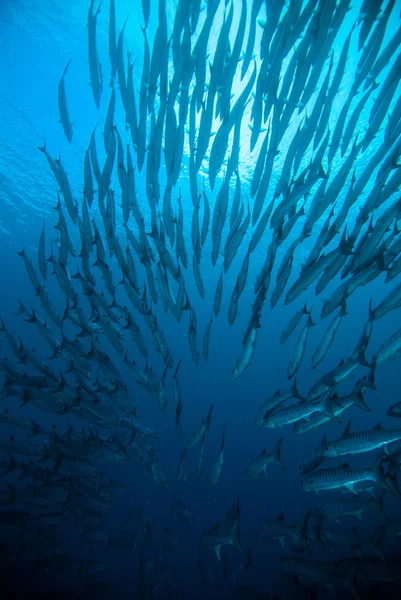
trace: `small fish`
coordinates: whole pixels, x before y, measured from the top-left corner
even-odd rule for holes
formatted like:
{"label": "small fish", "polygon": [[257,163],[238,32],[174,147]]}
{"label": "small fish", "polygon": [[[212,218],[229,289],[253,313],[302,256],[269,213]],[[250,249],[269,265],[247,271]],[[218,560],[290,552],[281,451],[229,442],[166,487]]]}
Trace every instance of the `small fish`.
{"label": "small fish", "polygon": [[70,121],[67,103],[65,89],[65,84],[64,82],[65,76],[71,61],[71,57],[67,63],[65,67],[61,78],[59,82],[58,89],[58,105],[60,116],[60,121],[63,127],[64,132],[67,139],[69,143],[71,143],[73,134],[71,121]]}
{"label": "small fish", "polygon": [[273,448],[272,452],[268,453],[265,447],[261,454],[255,461],[252,462],[250,466],[245,469],[245,477],[249,479],[257,478],[262,471],[266,474],[266,469],[268,464],[274,463],[282,469],[287,470],[281,460],[281,445],[283,440],[282,436],[277,442]]}

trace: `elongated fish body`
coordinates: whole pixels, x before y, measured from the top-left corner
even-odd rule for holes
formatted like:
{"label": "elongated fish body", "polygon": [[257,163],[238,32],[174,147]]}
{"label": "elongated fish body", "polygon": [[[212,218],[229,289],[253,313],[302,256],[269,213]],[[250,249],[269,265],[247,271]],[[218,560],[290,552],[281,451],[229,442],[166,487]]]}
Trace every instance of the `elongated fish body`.
{"label": "elongated fish body", "polygon": [[210,339],[211,329],[213,321],[212,317],[211,317],[207,326],[206,325],[205,333],[203,339],[202,346],[202,350],[205,361],[208,359],[209,353]]}
{"label": "elongated fish body", "polygon": [[236,283],[231,296],[228,311],[228,320],[231,327],[234,323],[238,313],[239,292],[237,283]]}
{"label": "elongated fish body", "polygon": [[307,560],[294,557],[283,557],[280,562],[286,571],[292,573],[302,580],[307,580],[316,581],[320,584],[332,586],[333,585],[343,586],[351,588],[352,586],[352,578],[348,575],[338,566],[334,563],[314,560]]}
{"label": "elongated fish body", "polygon": [[401,329],[399,329],[383,343],[374,357],[375,364],[377,366],[393,357],[401,348]]}
{"label": "elongated fish body", "polygon": [[372,429],[368,431],[350,433],[346,430],[341,438],[327,444],[324,450],[324,455],[328,457],[332,457],[363,453],[378,449],[401,439],[401,429],[397,430],[383,430],[380,423]]}
{"label": "elongated fish body", "polygon": [[297,525],[290,525],[284,521],[284,514],[279,514],[277,518],[272,520],[266,521],[261,525],[260,531],[263,539],[278,539],[283,548],[286,537],[292,540],[294,547],[300,547],[301,551],[305,549],[309,550],[307,525],[311,512],[311,510],[300,519]]}
{"label": "elongated fish body", "polygon": [[341,323],[343,316],[347,314],[345,304],[341,309],[338,315],[335,316],[332,322],[327,329],[321,341],[312,358],[312,368],[317,367],[322,361],[327,354],[333,342],[338,329]]}
{"label": "elongated fish body", "polygon": [[147,28],[149,23],[150,13],[150,0],[142,0],[142,11],[145,24],[146,29]]}
{"label": "elongated fish body", "polygon": [[301,487],[306,491],[314,491],[318,493],[321,491],[345,488],[354,493],[357,485],[366,482],[372,482],[377,483],[382,476],[380,464],[376,464],[373,468],[357,469],[352,469],[347,462],[339,467],[325,469],[321,469],[307,476],[302,482]]}
{"label": "elongated fish body", "polygon": [[333,408],[333,404],[331,399],[332,391],[328,390],[322,397],[319,402],[303,401],[289,407],[276,410],[274,410],[266,416],[264,426],[268,428],[276,428],[291,424],[306,418],[310,415],[316,412],[320,412],[328,416],[332,419],[338,422],[339,420],[335,414]]}
{"label": "elongated fish body", "polygon": [[237,519],[234,523],[230,533],[226,534],[222,533],[218,522],[211,528],[202,534],[202,543],[214,549],[216,553],[217,559],[221,560],[220,552],[223,545],[232,545],[238,549],[242,555],[243,551],[240,544],[239,533],[239,520]]}
{"label": "elongated fish body", "polygon": [[96,106],[99,110],[100,105],[103,83],[100,61],[97,50],[96,32],[97,18],[100,11],[100,4],[95,13],[93,13],[95,0],[91,0],[88,15],[87,28],[88,26],[88,50],[89,60],[90,80]]}
{"label": "elongated fish body", "polygon": [[224,462],[224,457],[225,435],[225,427],[223,430],[220,448],[219,455],[217,461],[213,467],[211,476],[209,482],[209,486],[213,487],[219,482],[223,468]]}
{"label": "elongated fish body", "polygon": [[202,422],[195,431],[193,435],[187,442],[187,448],[189,449],[193,449],[199,444],[203,437],[205,433],[206,429],[206,421],[202,419]]}
{"label": "elongated fish body", "polygon": [[285,343],[297,326],[304,315],[309,313],[305,304],[303,308],[296,312],[292,317],[283,331],[280,337],[280,344]]}
{"label": "elongated fish body", "polygon": [[362,515],[364,512],[369,510],[377,512],[386,519],[388,518],[383,510],[383,494],[379,495],[381,496],[364,499],[360,496],[348,498],[331,500],[313,509],[313,514],[319,515],[323,515],[332,520],[338,520],[338,517],[349,515],[355,515],[360,520],[362,519]]}
{"label": "elongated fish body", "polygon": [[221,273],[216,289],[213,307],[214,313],[216,317],[217,317],[220,311],[222,299],[223,287],[223,273]]}
{"label": "elongated fish body", "polygon": [[205,437],[203,434],[201,441],[201,445],[198,459],[197,464],[196,475],[196,479],[198,482],[201,478],[203,471],[204,466],[205,446],[204,441],[205,443]]}
{"label": "elongated fish body", "polygon": [[309,329],[315,325],[311,318],[311,316],[309,313],[308,320],[301,331],[297,344],[294,357],[288,366],[287,371],[289,379],[294,376],[299,368],[303,358],[307,344]]}
{"label": "elongated fish body", "polygon": [[263,403],[259,408],[256,414],[254,419],[254,423],[259,427],[264,425],[265,419],[268,413],[272,411],[287,400],[291,398],[296,398],[302,400],[297,387],[297,382],[295,378],[294,381],[290,389],[283,392],[278,390]]}
{"label": "elongated fish body", "polygon": [[167,487],[168,483],[167,479],[160,466],[157,460],[155,451],[153,451],[152,457],[151,468],[152,476],[155,484],[162,489]]}
{"label": "elongated fish body", "polygon": [[242,354],[240,358],[237,362],[233,370],[233,380],[237,379],[245,370],[250,363],[252,359],[255,349],[256,345],[258,328],[254,327],[251,331],[244,345]]}
{"label": "elongated fish body", "polygon": [[301,475],[305,475],[314,471],[321,465],[325,458],[324,454],[324,450],[326,446],[326,436],[323,436],[321,443],[315,448],[310,457],[300,463],[298,467],[298,471]]}
{"label": "elongated fish body", "polygon": [[26,253],[24,248],[21,251],[17,252],[18,256],[22,256],[28,276],[36,293],[40,292],[43,286],[33,264]]}
{"label": "elongated fish body", "polygon": [[308,394],[307,399],[311,400],[315,399],[332,387],[348,377],[361,363],[359,359],[343,361],[334,369],[328,373],[312,387]]}
{"label": "elongated fish body", "polygon": [[268,464],[274,463],[281,468],[285,470],[286,468],[281,461],[281,456],[280,454],[283,437],[281,437],[273,448],[272,452],[268,453],[266,449],[264,449],[259,457],[246,468],[245,473],[245,477],[250,479],[257,478],[262,471],[266,474],[266,469]]}
{"label": "elongated fish body", "polygon": [[69,143],[73,142],[72,141],[72,134],[73,136],[72,125],[69,116],[66,97],[64,79],[71,60],[70,58],[65,67],[61,78],[59,82],[58,91],[58,104],[60,116],[60,121],[62,124],[65,135]]}

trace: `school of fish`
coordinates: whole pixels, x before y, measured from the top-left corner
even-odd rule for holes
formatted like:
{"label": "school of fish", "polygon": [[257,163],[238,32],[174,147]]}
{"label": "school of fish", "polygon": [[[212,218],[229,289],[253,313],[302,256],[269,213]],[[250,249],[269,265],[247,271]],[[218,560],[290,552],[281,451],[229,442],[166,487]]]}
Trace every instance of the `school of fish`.
{"label": "school of fish", "polygon": [[[44,142],[37,146],[53,176],[58,222],[54,231],[44,222],[36,254],[24,248],[20,252],[34,294],[18,301],[17,313],[37,330],[49,353],[44,357],[0,319],[0,330],[5,341],[0,359],[3,382],[2,397],[13,409],[0,409],[0,424],[16,435],[0,435],[1,461],[0,522],[18,530],[19,552],[32,553],[32,570],[57,579],[75,560],[71,553],[59,553],[64,525],[78,528],[82,545],[115,549],[140,548],[134,598],[183,598],[165,556],[179,545],[170,527],[156,532],[151,515],[131,502],[115,537],[103,525],[116,497],[130,498],[130,488],[118,480],[118,469],[133,465],[148,472],[150,489],[176,488],[167,478],[156,440],[164,434],[143,423],[131,382],[141,387],[155,407],[173,420],[181,451],[176,480],[195,478],[210,486],[218,485],[224,471],[226,427],[210,473],[204,473],[204,458],[218,396],[211,398],[199,427],[188,433],[184,425],[190,401],[181,391],[180,374],[188,361],[208,361],[216,318],[225,319],[234,327],[240,307],[249,316],[231,376],[237,380],[252,362],[267,319],[280,301],[287,305],[301,299],[279,337],[282,345],[297,331],[295,350],[287,362],[288,387],[267,397],[253,417],[256,428],[280,429],[280,439],[263,450],[243,472],[247,480],[270,473],[268,490],[274,487],[274,468],[288,471],[281,455],[287,436],[322,428],[322,441],[312,454],[300,462],[301,489],[310,500],[310,508],[297,523],[286,522],[283,514],[257,524],[262,539],[289,542],[292,552],[281,560],[282,571],[274,574],[278,598],[314,598],[348,591],[357,599],[370,587],[387,583],[401,587],[399,559],[391,553],[391,543],[401,536],[401,520],[387,515],[382,500],[390,496],[401,500],[397,479],[401,466],[401,400],[383,399],[382,414],[394,418],[394,426],[362,430],[355,417],[335,440],[323,435],[327,422],[342,423],[350,407],[370,412],[364,393],[377,391],[375,375],[383,363],[401,357],[401,327],[376,348],[370,340],[384,315],[401,307],[401,282],[377,303],[365,307],[365,324],[350,353],[301,394],[297,382],[311,331],[318,319],[331,318],[311,360],[313,370],[329,357],[333,342],[347,320],[349,298],[359,289],[384,276],[387,284],[401,275],[401,164],[401,22],[395,0],[363,0],[352,7],[351,0],[176,0],[173,22],[168,21],[165,0],[142,0],[143,65],[137,82],[124,23],[117,29],[115,0],[90,1],[87,20],[88,64],[95,111],[107,103],[106,121],[95,125],[82,161],[82,190],[73,189],[61,159]],[[240,536],[240,498],[200,538],[197,583],[205,583],[205,597],[213,597],[213,559],[227,581],[230,557],[221,549],[231,545],[240,555],[244,578],[252,566],[251,548],[244,550]],[[61,71],[57,94],[60,123],[70,144],[80,120],[68,111],[68,80],[75,63],[70,59]],[[79,563],[73,597],[89,597],[108,566],[96,560]],[[205,270],[221,268],[206,330],[199,332],[194,293],[205,299]],[[188,322],[188,352],[174,357],[161,323],[170,311],[172,320]],[[341,525],[344,515],[363,519],[374,511],[382,521],[370,534]],[[97,17],[107,6],[109,64],[98,54]],[[222,300],[226,274],[239,255],[243,257],[227,307]],[[170,511],[190,528],[193,512],[175,493]],[[244,600],[269,597],[249,583],[237,586],[238,597]],[[115,117],[116,103],[122,103],[127,131],[118,130]],[[254,162],[247,180],[242,175],[242,157],[253,152]],[[65,308],[51,296],[50,274],[57,283]],[[154,40],[147,33],[153,9],[158,18]],[[370,452],[367,466],[354,465],[352,456]],[[189,198],[182,198],[180,176],[189,178]],[[316,299],[312,307],[301,296],[313,287]],[[25,531],[35,531],[37,542],[31,547],[24,539]],[[389,21],[399,19],[394,35],[388,36]],[[220,18],[217,38],[211,44],[211,30]],[[258,269],[255,282],[249,277],[252,260]],[[115,478],[104,478],[104,469],[114,468]],[[3,548],[2,561],[17,560]],[[143,177],[146,189],[138,193],[138,177]],[[34,409],[36,418],[26,417],[25,409]],[[322,292],[330,285],[331,293],[322,301]],[[359,119],[369,105],[364,125]],[[338,456],[347,462],[330,464]],[[195,471],[189,464],[195,454]]]}

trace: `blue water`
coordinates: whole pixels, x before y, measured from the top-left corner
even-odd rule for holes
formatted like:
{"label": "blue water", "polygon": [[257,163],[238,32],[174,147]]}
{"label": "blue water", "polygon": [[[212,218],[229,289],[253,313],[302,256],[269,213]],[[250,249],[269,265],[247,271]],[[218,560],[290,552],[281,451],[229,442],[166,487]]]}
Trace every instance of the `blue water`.
{"label": "blue water", "polygon": [[[236,584],[254,585],[270,594],[278,593],[272,577],[280,570],[279,558],[292,552],[288,539],[283,549],[277,540],[263,541],[258,530],[262,522],[284,512],[287,522],[295,524],[307,510],[324,500],[301,491],[297,465],[318,445],[323,434],[330,440],[340,436],[343,426],[332,423],[298,437],[288,427],[281,430],[257,429],[252,421],[259,405],[279,388],[288,389],[287,366],[293,356],[298,332],[283,347],[279,343],[280,334],[291,315],[307,301],[316,323],[309,336],[308,345],[297,379],[300,392],[306,394],[310,386],[354,349],[367,319],[370,298],[375,306],[400,280],[385,284],[385,275],[356,290],[347,304],[348,315],[344,318],[328,357],[312,372],[310,359],[332,317],[320,321],[321,303],[340,282],[338,276],[317,299],[312,288],[288,306],[283,306],[283,296],[273,312],[270,308],[270,295],[276,279],[274,270],[253,360],[243,375],[234,382],[231,375],[251,312],[254,282],[261,268],[272,233],[268,228],[251,259],[247,284],[239,303],[239,314],[233,327],[228,326],[227,311],[230,297],[251,236],[250,228],[224,280],[223,303],[219,317],[214,319],[208,363],[193,364],[188,343],[188,317],[185,312],[181,323],[162,312],[160,300],[155,310],[176,364],[181,358],[180,381],[182,390],[184,439],[188,439],[214,402],[211,430],[206,439],[204,472],[200,483],[194,480],[199,449],[188,453],[192,474],[187,482],[177,480],[177,469],[183,442],[177,441],[170,371],[168,375],[169,406],[165,414],[158,411],[156,399],[133,382],[128,370],[122,369],[139,410],[138,420],[161,434],[155,445],[160,464],[168,479],[168,489],[157,488],[148,472],[136,465],[118,469],[103,465],[106,479],[112,477],[129,485],[130,493],[123,499],[114,499],[103,528],[117,536],[130,504],[141,507],[153,521],[154,535],[161,535],[167,525],[170,537],[178,540],[177,551],[168,553],[152,545],[143,553],[154,561],[170,565],[172,575],[157,597],[166,598],[169,591],[190,599],[235,597]],[[36,266],[39,235],[45,221],[48,240],[57,221],[55,210],[57,185],[43,155],[36,148],[45,140],[50,153],[61,158],[79,205],[82,197],[84,154],[96,122],[99,163],[104,164],[103,125],[109,99],[108,2],[102,6],[97,27],[98,48],[103,67],[104,86],[100,111],[96,111],[90,86],[87,56],[87,3],[80,0],[3,0],[0,4],[0,314],[9,328],[45,358],[50,350],[34,328],[17,315],[18,299],[42,312],[17,251],[24,247]],[[56,587],[76,595],[80,588],[74,581],[79,561],[97,560],[106,564],[105,572],[93,579],[113,584],[113,593],[104,588],[105,597],[137,598],[140,548],[106,550],[105,545],[84,547],[79,540],[79,530],[67,523],[62,529],[66,538],[55,550],[73,554],[73,567],[42,575],[31,570],[34,558],[45,548],[31,549],[28,537],[24,554],[17,550],[14,530],[0,527],[0,543],[11,550],[15,572],[7,579],[23,597],[28,591],[33,598]],[[389,361],[376,370],[376,393],[368,389],[364,397],[372,412],[366,414],[353,406],[344,417],[352,417],[353,429],[366,430],[380,421],[386,429],[398,426],[392,418],[384,416],[388,407],[398,401],[401,381],[398,361]],[[246,575],[237,550],[226,546],[230,566],[226,583],[214,552],[200,546],[202,532],[225,517],[225,512],[239,496],[241,509],[240,533],[243,550],[252,549],[252,565]],[[185,275],[188,294],[198,317],[198,350],[211,313],[215,291],[223,261],[222,256],[213,270],[210,259],[211,240],[210,233],[202,254],[201,269],[207,293],[202,301],[193,281],[191,266]],[[128,15],[124,45],[135,59],[134,82],[139,89],[143,55],[141,2],[116,1],[117,32]],[[282,459],[288,471],[282,471],[273,464],[256,480],[244,479],[244,470],[265,447],[269,451],[283,434]],[[240,160],[243,198],[247,200],[250,180],[264,134],[253,152],[248,153],[250,105],[244,115]],[[66,81],[67,100],[74,127],[73,144],[69,145],[58,122],[57,85],[66,62],[72,58]],[[386,315],[374,328],[367,355],[368,360],[399,325],[399,309]],[[184,210],[184,231],[188,251],[191,247],[192,202],[190,197],[186,154],[175,197],[181,187]],[[349,90],[358,56],[355,43],[351,48],[345,76],[329,119],[333,127]],[[48,428],[55,422],[62,430],[70,421],[77,427],[87,426],[73,417],[56,417],[27,406],[19,412]],[[183,524],[170,513],[174,492],[193,511],[193,524]],[[224,469],[217,487],[207,485],[217,459],[223,427],[226,431]],[[326,217],[325,213],[313,231],[313,237],[297,251],[290,283],[294,280]],[[355,0],[334,45],[335,62],[361,3]],[[199,548],[204,559],[211,567],[214,579],[213,586],[202,586],[197,566]],[[165,366],[155,352],[148,329],[141,325],[150,353],[149,363],[160,376]],[[343,526],[359,525],[367,533],[382,521],[373,513],[368,513],[361,524],[348,517]],[[382,48],[400,26],[400,1],[396,1]],[[62,313],[66,302],[55,281],[47,282],[48,295]],[[146,211],[145,170],[136,179],[138,202]],[[119,98],[115,121],[125,143],[129,141]],[[399,516],[400,502],[386,494],[385,509],[391,517]],[[300,231],[298,225],[278,251],[275,267]],[[199,188],[203,174],[212,208],[222,179],[218,179],[214,193],[208,188],[206,166],[199,175]],[[126,335],[127,354],[143,368],[144,361]],[[360,174],[381,137],[355,162]],[[156,28],[157,8],[153,1],[148,34],[151,43]],[[221,5],[212,30],[211,48],[216,40],[222,21]],[[119,186],[114,172],[119,229],[122,237]],[[369,466],[374,460],[371,454],[353,459],[352,464]],[[168,25],[172,27],[176,2],[167,1]],[[370,183],[349,216],[352,221],[371,187]],[[372,104],[369,100],[357,126],[362,131]],[[1,355],[12,358],[5,336],[1,337]],[[79,234],[69,220],[69,233],[79,249]],[[343,556],[333,552],[323,556],[317,548],[314,556],[331,560]],[[15,411],[15,399],[5,399],[2,407]],[[240,3],[235,1],[234,32],[237,26]],[[110,261],[115,281],[119,281],[119,267]],[[29,588],[19,584],[18,573],[24,573]],[[15,433],[1,425],[0,438]],[[299,121],[294,118],[288,130],[294,134]],[[121,289],[117,290],[120,303],[128,302]],[[57,371],[66,364],[52,361],[51,366]],[[90,213],[100,222],[95,202]],[[166,182],[162,157],[161,186]],[[272,177],[280,174],[280,157]],[[287,138],[279,146],[285,156]],[[343,389],[352,389],[356,376]],[[14,480],[2,478],[0,487]],[[110,350],[117,363],[122,359]],[[76,272],[73,260],[69,272]]]}

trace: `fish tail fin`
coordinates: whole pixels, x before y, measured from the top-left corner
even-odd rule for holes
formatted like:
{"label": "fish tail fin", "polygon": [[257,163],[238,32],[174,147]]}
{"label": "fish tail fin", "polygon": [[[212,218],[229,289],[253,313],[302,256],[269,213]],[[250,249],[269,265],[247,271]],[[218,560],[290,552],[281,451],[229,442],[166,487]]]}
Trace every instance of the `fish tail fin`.
{"label": "fish tail fin", "polygon": [[367,404],[365,403],[364,396],[362,391],[358,391],[360,392],[354,397],[354,405],[355,405],[359,408],[367,412],[371,412],[371,410]]}
{"label": "fish tail fin", "polygon": [[173,378],[173,379],[177,377],[178,373],[182,360],[181,358],[177,365]]}
{"label": "fish tail fin", "polygon": [[291,390],[292,397],[295,398],[302,400],[303,399],[299,392],[297,385],[297,379],[295,376],[295,378],[292,385]]}
{"label": "fish tail fin", "polygon": [[352,247],[352,240],[351,242],[349,237],[347,240],[346,233],[346,226],[343,233],[343,234],[341,238],[339,246],[339,250],[340,254],[346,255],[348,256],[353,254]]}
{"label": "fish tail fin", "polygon": [[287,469],[281,460],[281,446],[283,441],[283,437],[281,437],[277,442],[274,447],[272,454],[272,458],[273,462],[283,470],[287,470]]}
{"label": "fish tail fin", "polygon": [[365,379],[365,385],[374,391],[377,391],[377,388],[375,382],[376,361],[376,359],[375,358],[374,358],[371,365],[370,366],[370,370],[368,375]]}
{"label": "fish tail fin", "polygon": [[365,356],[365,353],[362,344],[358,350],[358,354],[357,359],[360,365],[367,367],[372,367],[372,366],[367,360]]}
{"label": "fish tail fin", "polygon": [[28,434],[27,439],[34,437],[40,433],[40,427],[36,422],[32,421],[31,422],[33,426],[33,429],[29,435]]}
{"label": "fish tail fin", "polygon": [[26,311],[24,304],[19,300],[18,299],[19,307],[19,308],[16,313],[13,314],[17,315],[20,315],[25,313]]}
{"label": "fish tail fin", "polygon": [[369,305],[369,310],[368,323],[374,324],[373,323],[375,319],[374,310],[372,304],[372,298],[370,298]]}
{"label": "fish tail fin", "polygon": [[234,524],[230,533],[230,541],[232,545],[238,549],[241,553],[241,554],[245,554],[242,548],[240,540],[239,523],[239,519],[236,519],[235,523]]}
{"label": "fish tail fin", "polygon": [[322,399],[320,412],[321,412],[326,416],[332,420],[338,423],[341,423],[341,418],[333,413],[333,406],[331,402],[331,398],[330,397],[326,397]]}
{"label": "fish tail fin", "polygon": [[[394,470],[390,470],[388,474],[384,476],[384,480],[385,488],[393,495],[399,499],[401,499],[401,494],[397,483],[397,479],[398,467]],[[380,470],[381,475],[382,473],[382,462],[379,466]]]}

